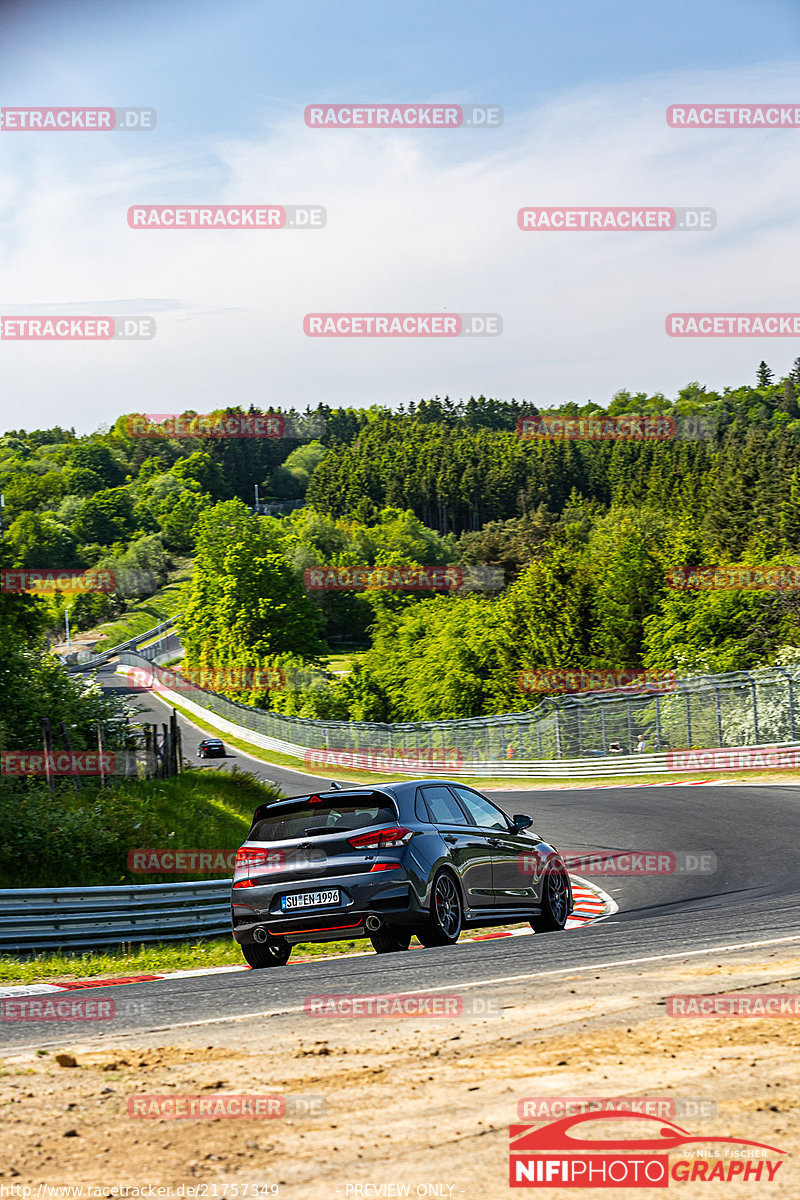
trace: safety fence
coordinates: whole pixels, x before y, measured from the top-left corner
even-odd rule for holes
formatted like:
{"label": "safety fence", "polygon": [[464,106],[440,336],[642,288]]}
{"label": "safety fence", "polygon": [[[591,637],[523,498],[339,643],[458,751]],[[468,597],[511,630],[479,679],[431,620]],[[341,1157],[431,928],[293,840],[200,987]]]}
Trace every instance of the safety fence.
{"label": "safety fence", "polygon": [[65,948],[73,949],[226,935],[230,933],[230,905],[231,879],[188,883],[119,886],[0,890],[0,951],[18,953]]}
{"label": "safety fence", "polygon": [[219,731],[261,747],[303,759],[309,770],[334,774],[335,767],[409,773],[461,773],[476,776],[553,776],[576,773],[586,777],[703,769],[703,765],[677,753],[693,749],[725,748],[732,751],[759,745],[796,749],[798,724],[797,701],[800,667],[677,680],[672,691],[653,694],[595,694],[545,699],[535,710],[452,721],[409,723],[336,722],[295,717],[253,708],[199,687],[172,672],[166,672],[140,654],[125,652],[119,658],[121,666],[144,669],[164,699],[202,717]]}

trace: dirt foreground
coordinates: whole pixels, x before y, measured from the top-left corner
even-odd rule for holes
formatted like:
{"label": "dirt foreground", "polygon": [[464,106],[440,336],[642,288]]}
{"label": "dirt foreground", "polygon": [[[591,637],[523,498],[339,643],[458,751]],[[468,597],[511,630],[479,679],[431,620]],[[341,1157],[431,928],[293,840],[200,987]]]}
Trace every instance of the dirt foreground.
{"label": "dirt foreground", "polygon": [[[522,1194],[509,1188],[509,1124],[543,1125],[565,1114],[558,1108],[542,1115],[541,1098],[651,1098],[645,1111],[673,1122],[696,1137],[732,1137],[761,1142],[786,1152],[772,1181],[735,1176],[718,1195],[800,1196],[800,1018],[668,1018],[664,998],[677,993],[800,993],[800,958],[778,946],[774,953],[717,955],[712,962],[694,959],[542,980],[535,993],[464,991],[464,997],[490,996],[500,1015],[487,1017],[333,1019],[300,1015],[239,1024],[213,1024],[172,1033],[115,1038],[113,1050],[87,1041],[85,1031],[60,1049],[5,1055],[0,1082],[5,1147],[0,1162],[0,1197],[153,1197],[281,1196],[282,1200],[416,1196],[488,1199]],[[221,1097],[236,1094],[286,1096],[296,1115],[261,1118],[136,1119],[128,1115],[128,1100],[142,1095]],[[604,1197],[652,1195],[651,1189],[606,1187]],[[604,1121],[583,1136],[614,1136],[623,1124]],[[588,1191],[537,1186],[537,1196],[569,1196]],[[686,1182],[683,1195],[708,1195],[712,1183]],[[631,1122],[637,1137],[653,1137],[655,1123]],[[718,1146],[727,1170],[730,1151]],[[47,1041],[45,1025],[35,1029]]]}

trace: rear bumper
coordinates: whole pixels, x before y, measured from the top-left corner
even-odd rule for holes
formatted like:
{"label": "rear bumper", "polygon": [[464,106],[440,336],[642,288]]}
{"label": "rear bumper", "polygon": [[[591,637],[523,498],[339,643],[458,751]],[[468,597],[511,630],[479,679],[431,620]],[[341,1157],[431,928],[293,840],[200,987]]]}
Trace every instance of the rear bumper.
{"label": "rear bumper", "polygon": [[[271,936],[286,938],[289,942],[334,940],[368,936],[367,917],[377,917],[382,925],[415,926],[425,920],[428,914],[405,871],[400,870],[393,872],[329,877],[314,884],[293,882],[232,890],[232,930],[234,939],[241,944],[254,942],[254,929],[261,927]],[[323,888],[339,888],[341,904],[288,913],[280,911],[280,897],[288,893]]]}

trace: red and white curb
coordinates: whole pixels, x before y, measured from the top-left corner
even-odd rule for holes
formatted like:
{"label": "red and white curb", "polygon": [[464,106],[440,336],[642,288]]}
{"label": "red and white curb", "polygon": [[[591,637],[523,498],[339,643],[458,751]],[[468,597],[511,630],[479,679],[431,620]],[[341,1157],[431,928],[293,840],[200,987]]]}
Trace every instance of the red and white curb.
{"label": "red and white curb", "polygon": [[[58,992],[83,990],[168,979],[190,978],[249,970],[247,966],[231,965],[221,967],[180,970],[163,974],[146,974],[49,983],[12,985],[0,986],[0,999],[44,995]],[[619,911],[616,902],[598,886],[576,876],[571,876],[574,899],[574,910],[567,922],[566,929],[572,930],[608,917]],[[531,936],[533,931],[527,927],[461,937],[460,943],[475,942],[520,936]],[[287,965],[326,961],[344,957],[340,956],[293,958]],[[345,956],[350,957],[370,956],[371,951]]]}
{"label": "red and white curb", "polygon": [[567,923],[566,929],[575,928],[613,915],[619,911],[619,906],[613,898],[596,884],[590,883],[578,876],[571,875],[574,903],[573,913]]}
{"label": "red and white curb", "polygon": [[146,974],[105,978],[95,978],[61,982],[24,985],[7,985],[0,988],[0,1000],[4,998],[43,995],[58,992],[83,990],[176,978],[208,975],[229,972],[238,972],[249,968],[236,965],[171,972],[165,974]]}

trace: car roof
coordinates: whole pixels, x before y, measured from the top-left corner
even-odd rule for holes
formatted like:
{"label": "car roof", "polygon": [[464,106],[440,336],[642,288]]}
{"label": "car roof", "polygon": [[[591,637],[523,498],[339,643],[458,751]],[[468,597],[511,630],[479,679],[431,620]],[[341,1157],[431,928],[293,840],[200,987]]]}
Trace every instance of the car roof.
{"label": "car roof", "polygon": [[379,782],[347,785],[343,784],[340,789],[320,790],[308,793],[302,793],[291,799],[302,799],[306,795],[315,795],[325,798],[332,798],[348,796],[365,791],[386,793],[397,799],[404,799],[415,792],[418,787],[423,786],[447,784],[454,786],[468,786],[459,781],[454,781],[443,777],[387,782]]}
{"label": "car roof", "polygon": [[339,789],[312,792],[265,802],[257,807],[253,815],[251,826],[251,833],[256,823],[266,817],[268,813],[272,813],[303,799],[310,795],[314,795],[326,800],[356,800],[360,793],[383,794],[396,802],[409,803],[414,801],[416,790],[419,786],[450,784],[457,786],[466,786],[457,781],[440,778],[419,779],[398,781],[389,783],[362,784],[347,786],[343,786]]}

